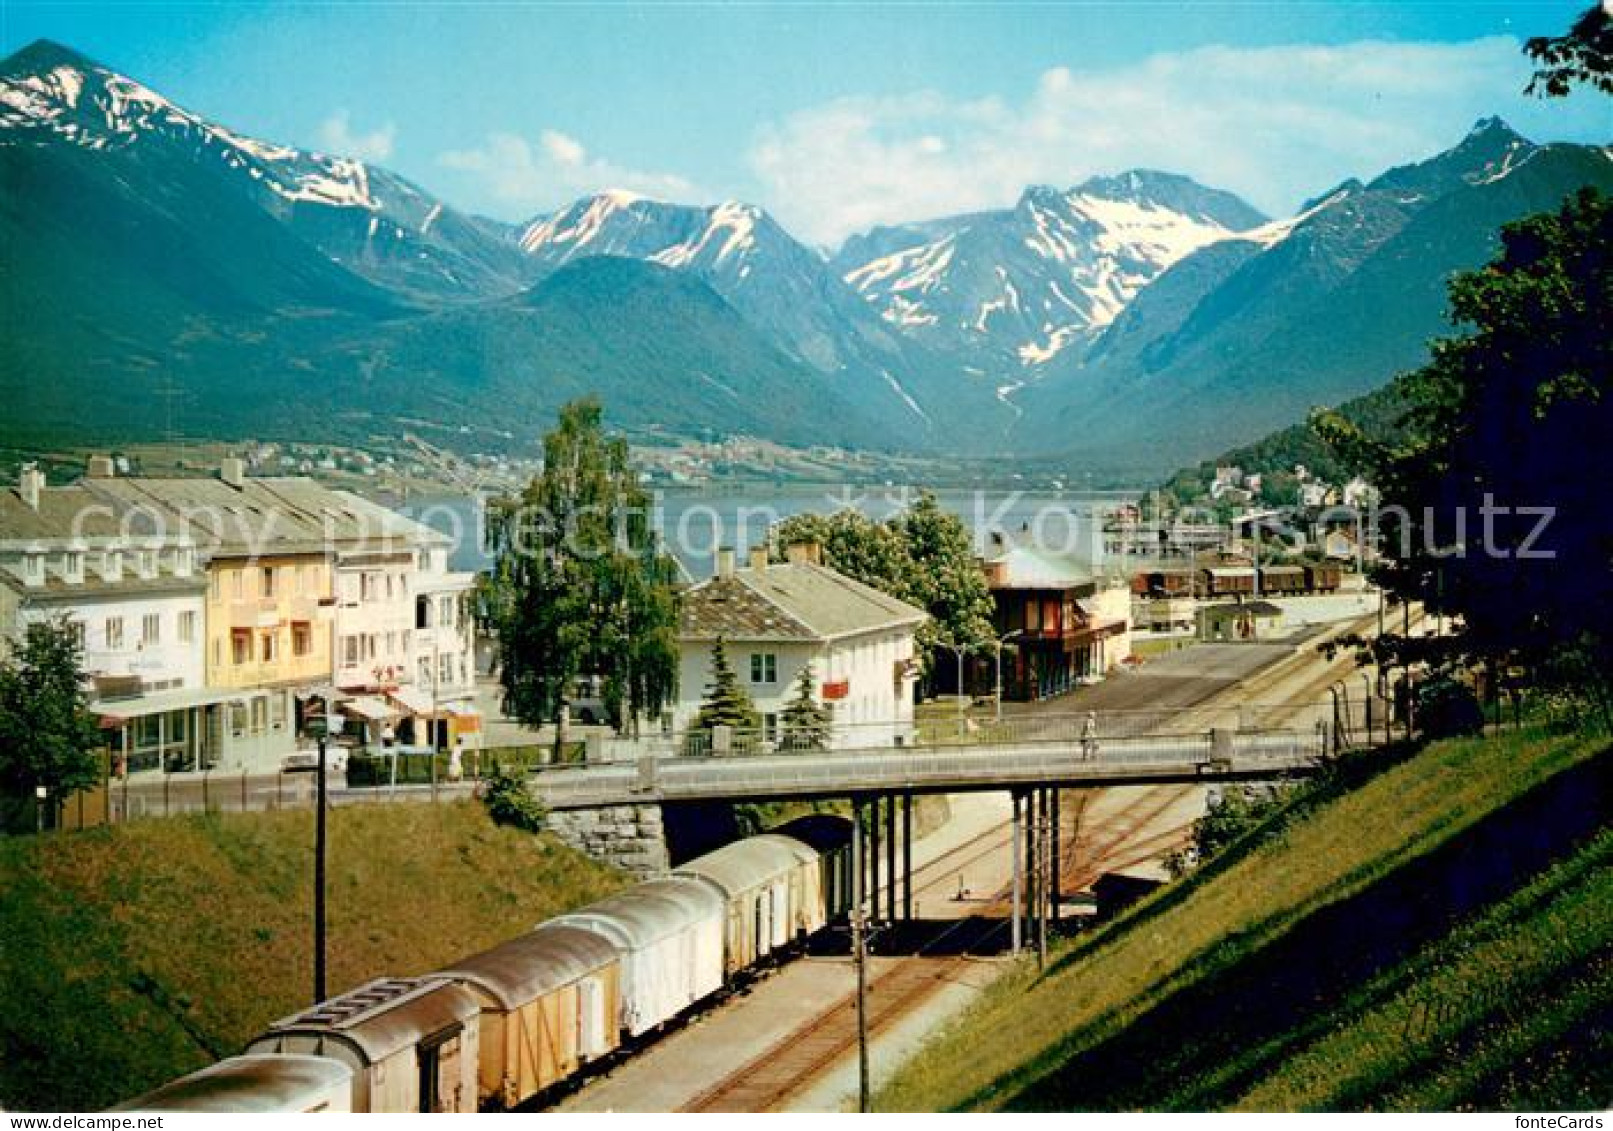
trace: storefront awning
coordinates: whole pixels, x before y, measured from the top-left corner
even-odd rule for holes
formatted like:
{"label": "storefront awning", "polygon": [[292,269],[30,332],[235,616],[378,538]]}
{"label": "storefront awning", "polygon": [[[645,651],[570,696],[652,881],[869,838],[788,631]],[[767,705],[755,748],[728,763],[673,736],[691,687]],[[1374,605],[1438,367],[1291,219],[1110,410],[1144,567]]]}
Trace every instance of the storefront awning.
{"label": "storefront awning", "polygon": [[129,720],[175,711],[215,705],[250,698],[250,692],[238,689],[197,688],[165,691],[130,698],[93,703],[89,709],[102,719],[103,725],[116,725]]}
{"label": "storefront awning", "polygon": [[411,714],[428,717],[436,713],[431,694],[412,688],[401,687],[387,692],[388,697]]}
{"label": "storefront awning", "polygon": [[379,698],[367,696],[358,696],[343,701],[338,705],[338,709],[359,718],[371,721],[384,721],[394,717],[399,713],[396,709]]}

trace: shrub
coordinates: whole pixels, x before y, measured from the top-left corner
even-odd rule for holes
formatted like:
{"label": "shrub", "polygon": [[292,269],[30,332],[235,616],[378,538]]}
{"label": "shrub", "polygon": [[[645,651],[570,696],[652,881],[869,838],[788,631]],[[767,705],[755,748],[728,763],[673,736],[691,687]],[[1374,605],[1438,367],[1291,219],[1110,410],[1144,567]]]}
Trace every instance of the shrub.
{"label": "shrub", "polygon": [[546,825],[548,814],[545,806],[528,788],[525,780],[518,770],[514,772],[496,765],[488,777],[483,797],[488,813],[496,824],[507,825],[534,833],[542,831]]}

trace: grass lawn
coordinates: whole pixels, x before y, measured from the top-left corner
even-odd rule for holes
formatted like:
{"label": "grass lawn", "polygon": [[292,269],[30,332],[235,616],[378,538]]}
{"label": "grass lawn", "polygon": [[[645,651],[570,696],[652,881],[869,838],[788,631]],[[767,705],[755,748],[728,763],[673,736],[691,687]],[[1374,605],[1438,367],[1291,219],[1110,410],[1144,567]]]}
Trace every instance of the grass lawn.
{"label": "grass lawn", "polygon": [[1295,800],[1261,830],[1187,880],[1164,889],[1105,928],[1063,946],[1041,975],[1029,964],[999,982],[968,1015],[931,1042],[875,1100],[880,1110],[989,1109],[1371,1109],[1604,1107],[1613,1097],[1609,1019],[1613,997],[1613,897],[1608,820],[1613,759],[1607,738],[1527,730],[1498,738],[1443,741],[1384,769],[1359,761]]}
{"label": "grass lawn", "polygon": [[[81,832],[0,839],[0,1100],[5,1108],[82,1110],[103,1107],[238,1050],[268,1023],[310,1003],[313,815],[307,811],[156,819]],[[478,803],[342,807],[330,813],[329,987],[332,994],[375,977],[425,972],[523,931],[537,922],[610,893],[627,880],[545,835],[537,837],[493,825]]]}

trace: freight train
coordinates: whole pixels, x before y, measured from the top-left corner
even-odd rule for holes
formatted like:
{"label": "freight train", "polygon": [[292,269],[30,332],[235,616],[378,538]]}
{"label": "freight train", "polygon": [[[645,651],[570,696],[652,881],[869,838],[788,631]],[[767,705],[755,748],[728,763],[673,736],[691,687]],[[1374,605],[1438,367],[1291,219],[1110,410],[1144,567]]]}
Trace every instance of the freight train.
{"label": "freight train", "polygon": [[499,945],[422,976],[378,979],[270,1025],[246,1050],[113,1109],[120,1112],[463,1112],[516,1108],[685,1015],[761,964],[772,962],[846,913],[851,905],[851,821],[817,813],[688,861],[669,874],[544,923]]}
{"label": "freight train", "polygon": [[1330,564],[1308,564],[1304,565],[1275,565],[1259,567],[1234,565],[1216,566],[1193,569],[1164,569],[1141,572],[1133,577],[1132,590],[1135,595],[1161,599],[1198,597],[1209,598],[1247,597],[1255,594],[1257,578],[1261,595],[1269,596],[1334,593],[1339,589],[1342,573],[1341,567]]}

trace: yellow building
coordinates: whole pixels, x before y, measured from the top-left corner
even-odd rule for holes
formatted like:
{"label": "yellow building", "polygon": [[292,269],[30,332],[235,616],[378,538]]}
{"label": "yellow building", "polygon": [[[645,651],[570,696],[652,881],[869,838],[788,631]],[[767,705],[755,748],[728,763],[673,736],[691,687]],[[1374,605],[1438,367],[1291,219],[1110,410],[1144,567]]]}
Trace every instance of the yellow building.
{"label": "yellow building", "polygon": [[216,556],[209,561],[206,609],[206,680],[209,686],[230,688],[300,686],[329,683],[332,670],[330,615],[333,593],[331,559],[321,554],[242,558]]}

